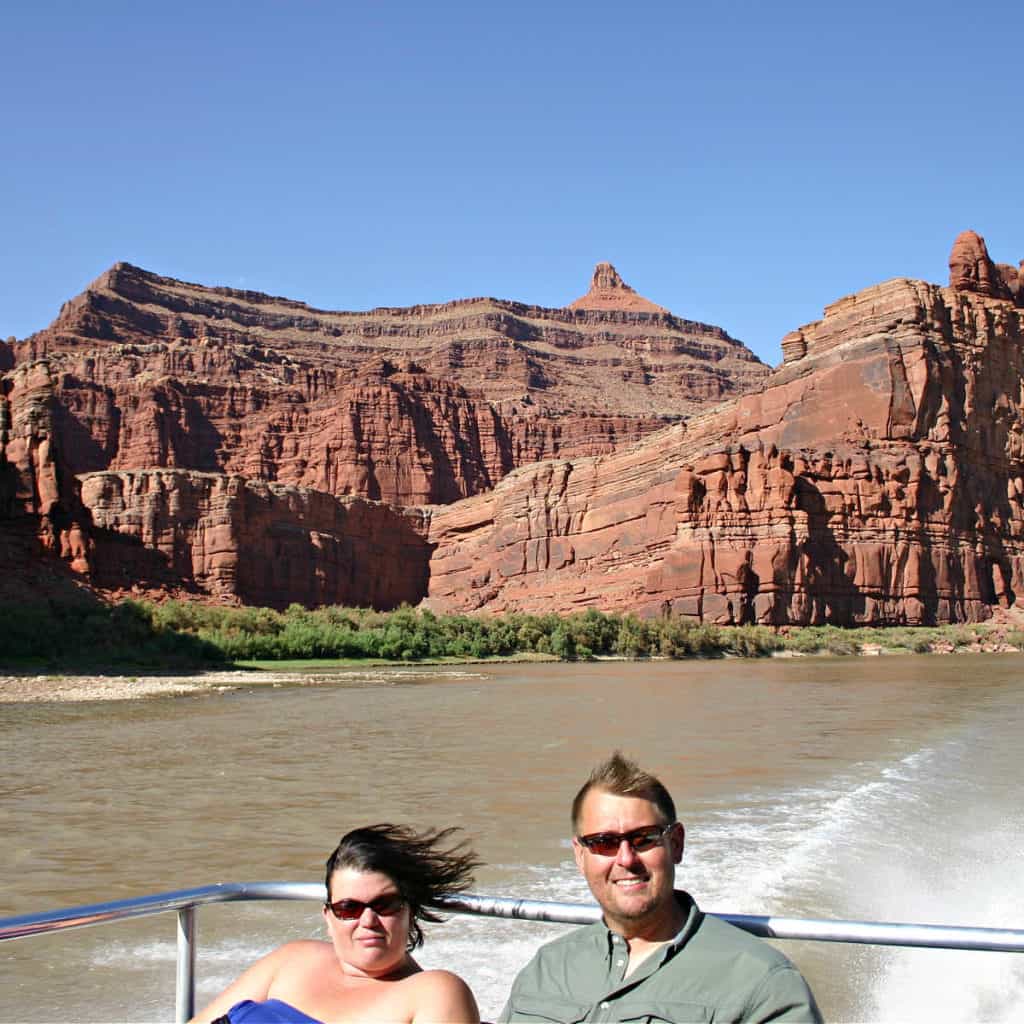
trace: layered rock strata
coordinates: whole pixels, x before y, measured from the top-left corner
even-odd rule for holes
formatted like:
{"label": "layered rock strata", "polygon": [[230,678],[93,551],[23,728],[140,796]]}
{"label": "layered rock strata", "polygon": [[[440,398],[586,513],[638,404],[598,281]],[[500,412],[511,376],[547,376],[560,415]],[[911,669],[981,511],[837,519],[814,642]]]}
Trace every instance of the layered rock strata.
{"label": "layered rock strata", "polygon": [[597,265],[593,274],[590,288],[585,295],[570,303],[567,308],[573,310],[624,310],[662,314],[668,314],[668,310],[639,295],[635,290],[625,283],[613,265],[603,261]]}
{"label": "layered rock strata", "polygon": [[594,310],[555,310],[486,298],[363,313],[330,313],[257,293],[198,287],[118,264],[65,306],[53,326],[12,347],[19,365],[46,360],[56,386],[63,455],[75,472],[163,467],[229,473],[398,504],[445,503],[487,490],[513,468],[547,457],[596,455],[661,428],[667,422],[759,384],[769,369],[721,329],[679,319],[659,308],[635,310],[623,284],[623,300]]}
{"label": "layered rock strata", "polygon": [[1024,455],[1022,314],[1013,299],[897,278],[829,305],[822,320],[801,328],[798,348],[762,389],[603,457],[549,461],[511,473],[493,492],[432,512],[430,605],[440,610],[524,610],[612,608],[651,616],[673,611],[716,623],[923,623],[979,620],[1024,592]]}
{"label": "layered rock strata", "polygon": [[81,478],[81,498],[93,521],[93,583],[108,591],[154,590],[199,594],[223,601],[282,608],[293,602],[312,607],[327,604],[385,608],[419,601],[426,587],[429,557],[420,513],[353,498],[337,498],[321,492],[229,475],[180,470],[85,473]]}
{"label": "layered rock strata", "polygon": [[960,290],[973,292],[991,297],[1006,299],[1024,307],[1024,259],[1017,268],[1009,264],[996,264],[990,258],[983,238],[972,230],[960,233],[954,244],[949,260],[950,274],[950,287]]}
{"label": "layered rock strata", "polygon": [[721,329],[677,318],[653,304],[636,306],[636,294],[607,266],[619,294],[592,310],[558,310],[486,298],[362,313],[331,313],[258,293],[191,285],[119,263],[63,308],[53,326],[21,342],[0,342],[0,519],[5,540],[0,556],[18,579],[31,577],[28,552],[55,554],[78,575],[105,589],[151,588],[276,605],[346,600],[385,606],[423,596],[427,571],[415,513],[405,516],[380,504],[445,503],[486,491],[515,467],[557,455],[583,456],[611,451],[727,394],[756,385],[769,370]]}
{"label": "layered rock strata", "polygon": [[[640,309],[547,311],[486,300],[369,314],[321,314],[261,295],[197,289],[121,267],[116,285],[76,299],[48,331],[0,352],[0,560],[23,556],[28,538],[108,593],[140,588],[282,607],[291,602],[390,605],[421,600],[442,611],[569,611],[590,606],[651,616],[674,612],[717,623],[922,623],[979,620],[1024,589],[1024,304],[1006,264],[993,264],[979,236],[965,232],[950,255],[950,287],[897,278],[842,299],[783,340],[784,363],[758,387],[733,379],[731,398],[698,408],[660,398],[654,331],[679,331],[680,320]],[[600,379],[616,363],[595,358],[607,329],[617,360],[640,328],[647,332],[644,391],[603,387],[613,408],[597,409]],[[439,319],[493,317],[500,306],[506,334],[472,343],[430,335]],[[359,358],[349,316],[382,331]],[[507,338],[512,323],[520,333],[536,329],[556,353],[545,363],[537,337],[519,347]],[[619,288],[603,270],[592,291]],[[652,406],[646,416],[632,407],[642,393]],[[402,510],[367,497],[422,505]],[[327,323],[336,325],[343,343],[327,340]]]}

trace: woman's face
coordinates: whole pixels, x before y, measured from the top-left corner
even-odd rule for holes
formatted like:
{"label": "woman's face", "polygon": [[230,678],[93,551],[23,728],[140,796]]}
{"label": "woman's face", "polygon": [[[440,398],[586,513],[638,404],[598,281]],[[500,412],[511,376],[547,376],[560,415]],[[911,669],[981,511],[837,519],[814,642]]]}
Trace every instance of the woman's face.
{"label": "woman's face", "polygon": [[339,918],[328,908],[323,909],[328,933],[343,970],[348,974],[378,978],[405,967],[408,959],[407,944],[409,934],[410,908],[401,899],[397,885],[386,875],[376,872],[364,872],[344,866],[332,874],[327,901],[336,905],[342,901],[357,901],[362,904],[373,904],[363,907],[348,905],[347,910],[357,916]]}

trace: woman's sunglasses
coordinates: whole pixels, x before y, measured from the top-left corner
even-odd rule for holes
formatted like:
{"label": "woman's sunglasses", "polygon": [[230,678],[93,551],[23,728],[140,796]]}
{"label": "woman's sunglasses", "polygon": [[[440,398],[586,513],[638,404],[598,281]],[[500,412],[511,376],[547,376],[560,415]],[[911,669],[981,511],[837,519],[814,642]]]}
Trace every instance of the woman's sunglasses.
{"label": "woman's sunglasses", "polygon": [[392,916],[400,912],[406,902],[399,892],[380,896],[368,902],[352,899],[343,899],[332,902],[325,903],[325,907],[337,918],[341,920],[354,920],[360,918],[367,908],[371,909],[377,916],[383,917]]}
{"label": "woman's sunglasses", "polygon": [[591,852],[603,856],[611,857],[617,855],[623,841],[627,842],[632,850],[638,853],[648,851],[660,844],[664,835],[673,827],[669,824],[665,826],[650,826],[638,828],[625,833],[604,832],[577,837],[577,841]]}

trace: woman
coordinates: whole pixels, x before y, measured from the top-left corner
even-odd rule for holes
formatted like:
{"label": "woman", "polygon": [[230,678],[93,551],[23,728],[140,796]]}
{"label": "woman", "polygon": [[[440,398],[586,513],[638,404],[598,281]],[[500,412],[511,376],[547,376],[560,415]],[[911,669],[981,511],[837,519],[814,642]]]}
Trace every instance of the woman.
{"label": "woman", "polygon": [[409,954],[424,941],[420,921],[442,921],[435,911],[441,899],[465,891],[472,883],[472,871],[481,864],[463,842],[444,850],[443,845],[457,829],[417,833],[408,827],[380,824],[347,832],[326,863],[327,901],[323,909],[329,942],[306,940],[290,942],[260,959],[193,1020],[229,1024],[319,1024],[351,1021],[426,1022],[459,1022],[478,1024],[479,1012],[471,991],[459,977],[445,970],[423,970]]}

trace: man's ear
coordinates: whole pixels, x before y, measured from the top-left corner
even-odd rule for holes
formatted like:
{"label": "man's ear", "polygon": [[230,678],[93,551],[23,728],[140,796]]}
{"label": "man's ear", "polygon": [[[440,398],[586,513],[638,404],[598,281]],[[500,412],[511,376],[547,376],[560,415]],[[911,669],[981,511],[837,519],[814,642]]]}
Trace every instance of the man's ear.
{"label": "man's ear", "polygon": [[673,862],[677,864],[682,860],[685,843],[685,828],[681,822],[676,822],[672,827],[669,833],[669,839],[673,857]]}

